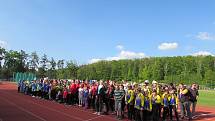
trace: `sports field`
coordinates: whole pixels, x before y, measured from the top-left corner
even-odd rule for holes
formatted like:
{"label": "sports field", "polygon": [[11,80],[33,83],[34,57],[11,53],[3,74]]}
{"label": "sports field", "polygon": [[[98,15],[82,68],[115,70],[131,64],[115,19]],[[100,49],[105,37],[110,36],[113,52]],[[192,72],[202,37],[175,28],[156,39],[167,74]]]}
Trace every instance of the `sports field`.
{"label": "sports field", "polygon": [[200,90],[199,93],[200,94],[198,102],[199,105],[204,106],[211,107],[215,107],[215,91],[211,90],[212,91],[204,90]]}
{"label": "sports field", "polygon": [[[55,102],[44,100],[34,98],[18,93],[17,94],[16,85],[17,84],[4,82],[0,86],[0,121],[61,121],[59,120],[66,121],[101,121],[99,120],[106,121],[114,121],[116,120],[113,115],[107,115],[109,116],[104,115],[100,116],[94,115],[92,114],[92,110],[83,110],[82,108],[76,107],[65,106],[61,104],[59,104]],[[214,121],[215,119],[215,109],[208,106],[198,106],[197,109],[197,115],[195,118],[196,121]],[[208,102],[210,98],[209,94],[204,91],[199,93],[202,95],[199,101],[201,105],[211,104],[213,104]],[[203,96],[204,93],[206,95],[208,94],[208,98],[207,96]],[[203,99],[203,97],[207,97],[207,99]],[[212,97],[211,100],[213,100]]]}

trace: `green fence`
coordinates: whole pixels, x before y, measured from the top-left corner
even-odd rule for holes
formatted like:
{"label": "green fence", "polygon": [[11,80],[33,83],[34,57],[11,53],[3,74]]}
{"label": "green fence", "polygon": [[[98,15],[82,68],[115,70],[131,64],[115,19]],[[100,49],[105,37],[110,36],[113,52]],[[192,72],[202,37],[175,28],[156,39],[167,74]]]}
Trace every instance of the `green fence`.
{"label": "green fence", "polygon": [[37,79],[35,74],[31,73],[26,73],[16,72],[18,73],[13,73],[13,81],[18,82],[24,80],[29,80],[27,81],[36,80]]}

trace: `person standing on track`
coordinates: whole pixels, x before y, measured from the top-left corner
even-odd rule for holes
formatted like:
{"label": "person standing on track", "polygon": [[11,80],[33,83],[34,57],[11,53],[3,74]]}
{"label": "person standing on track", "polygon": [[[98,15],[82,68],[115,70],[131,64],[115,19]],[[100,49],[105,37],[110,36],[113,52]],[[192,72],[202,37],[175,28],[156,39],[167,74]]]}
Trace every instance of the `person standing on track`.
{"label": "person standing on track", "polygon": [[96,103],[95,101],[96,107],[96,112],[93,114],[101,115],[102,110],[103,106],[103,99],[105,95],[105,91],[104,87],[103,82],[104,81],[100,80],[100,84],[98,85],[96,97]]}
{"label": "person standing on track", "polygon": [[163,118],[162,116],[163,120],[164,121],[166,121],[167,115],[168,113],[169,115],[169,90],[167,86],[165,87],[165,91],[162,96],[162,100],[161,103],[163,107]]}
{"label": "person standing on track", "polygon": [[83,88],[83,84],[80,84],[80,86],[78,90],[79,94],[78,96],[79,98],[79,103],[78,103],[80,108],[82,105],[83,107],[83,95],[84,91]]}
{"label": "person standing on track", "polygon": [[87,109],[89,105],[88,104],[89,92],[87,84],[84,84],[83,93],[83,104],[85,107],[85,109]]}
{"label": "person standing on track", "polygon": [[181,119],[183,120],[185,116],[186,113],[188,117],[188,119],[189,121],[193,118],[192,117],[190,109],[190,101],[189,103],[190,95],[190,91],[184,86],[186,85],[180,84],[179,87],[180,90],[179,91],[180,108],[181,112]]}
{"label": "person standing on track", "polygon": [[153,89],[151,98],[152,104],[152,115],[153,121],[159,121],[160,120],[159,109],[160,111],[161,101],[161,97],[158,95],[156,90],[154,90]]}
{"label": "person standing on track", "polygon": [[96,108],[95,104],[96,100],[97,88],[97,83],[96,85],[95,81],[93,81],[92,84],[91,88],[90,86],[91,90],[91,105],[94,111]]}
{"label": "person standing on track", "polygon": [[169,94],[170,92],[169,99],[169,107],[170,117],[170,121],[173,121],[173,116],[172,112],[174,111],[175,116],[177,121],[179,121],[178,112],[177,111],[178,99],[174,89],[170,89]]}
{"label": "person standing on track", "polygon": [[137,94],[135,100],[134,109],[135,107],[135,121],[142,121],[143,119],[142,110],[143,112],[144,102],[144,96],[141,91],[141,88],[138,88],[137,90]]}
{"label": "person standing on track", "polygon": [[123,105],[122,107],[122,101],[125,94],[124,90],[122,89],[120,89],[120,85],[119,84],[116,86],[116,90],[114,92],[115,108],[115,110],[117,114],[117,117],[116,118],[120,120],[122,119],[122,114],[123,116],[122,109]]}
{"label": "person standing on track", "polygon": [[128,113],[128,119],[130,120],[134,119],[134,101],[135,97],[134,92],[131,85],[128,85],[128,91],[125,97],[126,97],[126,101]]}
{"label": "person standing on track", "polygon": [[72,82],[70,86],[70,98],[69,96],[70,99],[69,104],[74,105],[75,103],[75,96],[76,90],[77,86],[76,88],[76,84],[73,79]]}
{"label": "person standing on track", "polygon": [[32,84],[32,97],[35,97],[36,95],[36,90],[37,86],[36,85],[36,81],[33,81]]}
{"label": "person standing on track", "polygon": [[150,121],[150,116],[152,108],[152,104],[150,95],[149,95],[148,91],[145,91],[143,92],[144,96],[144,104],[142,116],[143,116],[143,121]]}
{"label": "person standing on track", "polygon": [[195,83],[194,82],[189,90],[191,95],[190,99],[190,103],[192,111],[192,118],[195,114],[195,110],[197,102],[198,96],[199,96],[197,84]]}
{"label": "person standing on track", "polygon": [[112,113],[115,111],[114,108],[114,102],[115,104],[114,97],[114,92],[115,88],[113,84],[111,83],[113,82],[111,82],[108,88],[108,92],[109,102],[108,101],[110,109]]}
{"label": "person standing on track", "polygon": [[66,85],[64,85],[63,92],[63,102],[65,105],[67,101],[68,91]]}

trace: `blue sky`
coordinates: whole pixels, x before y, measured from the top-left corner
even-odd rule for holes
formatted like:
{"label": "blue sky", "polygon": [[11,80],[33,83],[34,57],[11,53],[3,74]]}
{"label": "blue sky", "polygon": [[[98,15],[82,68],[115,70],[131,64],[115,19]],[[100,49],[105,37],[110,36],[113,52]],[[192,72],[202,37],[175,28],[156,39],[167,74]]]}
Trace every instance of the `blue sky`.
{"label": "blue sky", "polygon": [[0,45],[9,49],[20,50],[22,49],[28,52],[36,51],[41,55],[44,53],[51,57],[68,60],[72,59],[77,61],[82,64],[103,59],[107,60],[131,58],[139,58],[147,56],[166,56],[189,55],[193,54],[196,55],[201,54],[206,55],[215,53],[214,44],[215,46],[215,0],[176,0],[123,0],[0,0]]}

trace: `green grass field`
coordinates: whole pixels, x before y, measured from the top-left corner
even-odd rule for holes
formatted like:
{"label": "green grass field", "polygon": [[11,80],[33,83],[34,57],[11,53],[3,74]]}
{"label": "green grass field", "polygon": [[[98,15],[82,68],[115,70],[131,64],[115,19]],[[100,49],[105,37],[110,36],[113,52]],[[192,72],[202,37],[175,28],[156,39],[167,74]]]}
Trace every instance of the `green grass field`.
{"label": "green grass field", "polygon": [[210,91],[206,90],[208,91],[204,90],[200,90],[199,93],[200,96],[199,97],[197,106],[198,105],[210,107],[213,106],[211,107],[215,107],[215,91]]}

